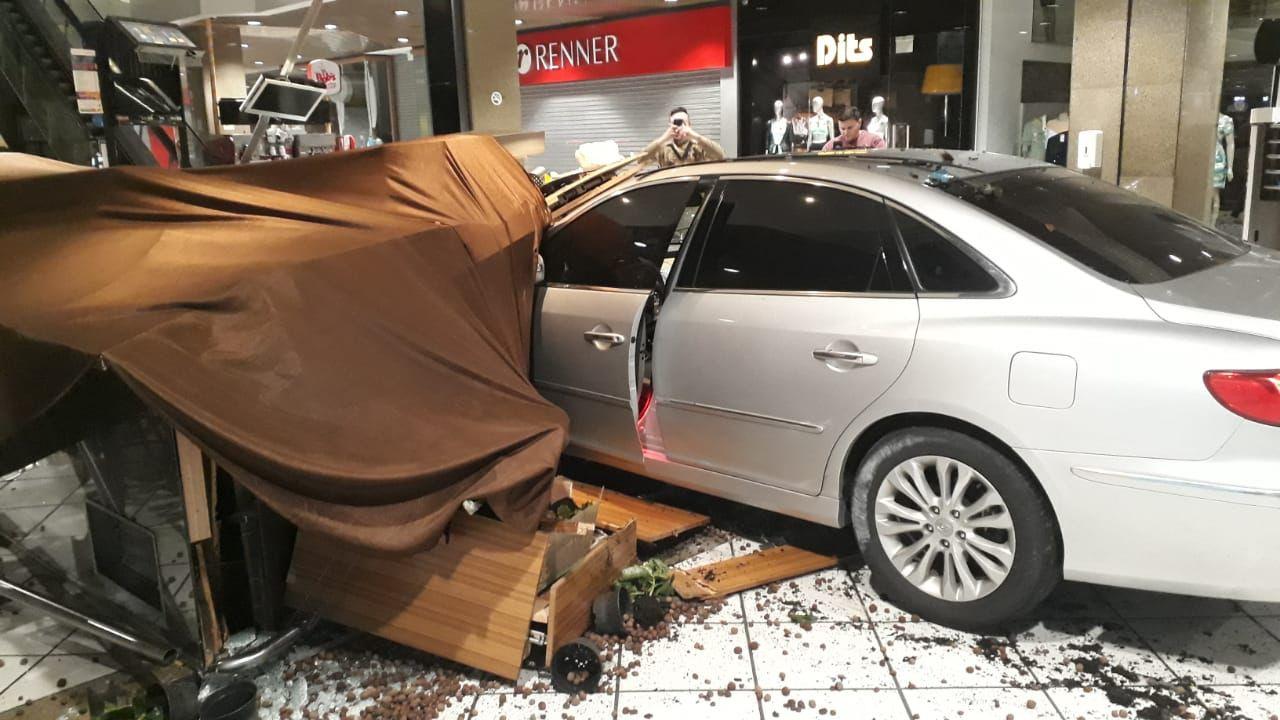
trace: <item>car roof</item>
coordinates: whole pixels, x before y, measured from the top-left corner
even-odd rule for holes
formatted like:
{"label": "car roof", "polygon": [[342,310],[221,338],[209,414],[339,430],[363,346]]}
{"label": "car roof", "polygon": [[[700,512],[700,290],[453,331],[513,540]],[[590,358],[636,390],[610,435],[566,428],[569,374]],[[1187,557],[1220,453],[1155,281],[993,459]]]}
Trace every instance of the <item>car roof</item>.
{"label": "car roof", "polygon": [[876,177],[889,177],[919,185],[931,179],[955,179],[966,180],[1008,171],[1058,167],[1047,163],[990,152],[915,149],[897,150],[842,151],[792,154],[777,156],[754,156],[730,160],[701,163],[645,171],[638,176],[639,182],[697,175],[790,175],[806,178],[858,184]]}

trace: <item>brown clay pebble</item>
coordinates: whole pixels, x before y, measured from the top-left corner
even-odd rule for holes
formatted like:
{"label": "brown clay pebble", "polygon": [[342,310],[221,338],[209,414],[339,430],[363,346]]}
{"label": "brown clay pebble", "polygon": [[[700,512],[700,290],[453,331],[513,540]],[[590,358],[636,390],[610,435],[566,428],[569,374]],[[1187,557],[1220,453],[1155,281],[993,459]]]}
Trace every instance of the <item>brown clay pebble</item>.
{"label": "brown clay pebble", "polygon": [[59,678],[56,682],[56,686],[59,688],[65,688],[67,684],[67,680],[64,678]]}
{"label": "brown clay pebble", "polygon": [[1029,709],[1034,709],[1036,706],[1036,701],[1034,700],[1028,700],[1026,703],[1026,707]]}

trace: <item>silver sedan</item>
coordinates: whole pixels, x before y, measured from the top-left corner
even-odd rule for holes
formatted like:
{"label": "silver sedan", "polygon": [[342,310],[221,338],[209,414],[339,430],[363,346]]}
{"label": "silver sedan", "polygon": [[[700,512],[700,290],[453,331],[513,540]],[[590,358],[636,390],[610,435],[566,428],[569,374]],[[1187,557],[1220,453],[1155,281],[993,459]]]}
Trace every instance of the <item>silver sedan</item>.
{"label": "silver sedan", "polygon": [[1280,255],[1253,248],[1133,194],[1058,167],[994,155],[880,151],[852,156],[745,160],[655,171],[627,181],[563,217],[543,244],[546,280],[539,288],[534,343],[534,381],[572,420],[571,453],[687,488],[833,526],[851,526],[881,587],[900,604],[938,623],[978,629],[1030,611],[1061,578],[1147,589],[1263,601],[1280,600]]}

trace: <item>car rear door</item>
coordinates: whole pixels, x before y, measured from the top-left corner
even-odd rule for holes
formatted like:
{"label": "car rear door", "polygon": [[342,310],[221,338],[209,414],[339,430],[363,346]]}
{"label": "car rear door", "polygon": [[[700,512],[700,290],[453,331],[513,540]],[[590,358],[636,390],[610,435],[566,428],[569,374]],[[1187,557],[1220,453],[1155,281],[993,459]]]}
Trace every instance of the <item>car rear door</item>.
{"label": "car rear door", "polygon": [[807,494],[818,494],[833,446],[846,427],[900,376],[911,354],[919,318],[918,305],[882,200],[840,186],[779,178],[732,179],[718,187],[718,206],[705,234],[691,247],[658,322],[654,363],[654,393],[664,449],[669,460]]}
{"label": "car rear door", "polygon": [[570,415],[571,446],[581,454],[598,455],[639,464],[642,456],[636,429],[636,414],[646,347],[644,317],[656,291],[660,295],[693,218],[708,191],[695,178],[649,184],[614,195],[553,229],[541,248],[546,277],[536,296],[532,372],[536,388]]}

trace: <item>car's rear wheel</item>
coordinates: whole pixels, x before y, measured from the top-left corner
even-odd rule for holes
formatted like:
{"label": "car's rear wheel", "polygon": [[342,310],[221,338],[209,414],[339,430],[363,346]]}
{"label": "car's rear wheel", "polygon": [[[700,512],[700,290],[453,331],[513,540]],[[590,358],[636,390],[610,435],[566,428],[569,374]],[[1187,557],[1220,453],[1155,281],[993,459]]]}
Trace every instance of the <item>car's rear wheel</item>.
{"label": "car's rear wheel", "polygon": [[875,445],[861,464],[854,481],[851,512],[860,547],[877,584],[895,604],[930,620],[962,629],[987,629],[1029,612],[1053,589],[1061,575],[1057,530],[1051,510],[1031,478],[1009,458],[987,444],[965,434],[941,428],[911,428],[891,433]]}

